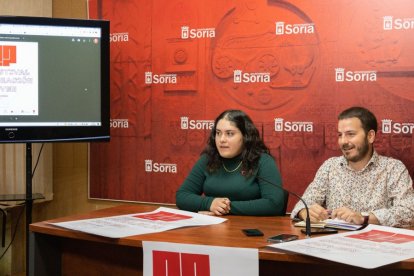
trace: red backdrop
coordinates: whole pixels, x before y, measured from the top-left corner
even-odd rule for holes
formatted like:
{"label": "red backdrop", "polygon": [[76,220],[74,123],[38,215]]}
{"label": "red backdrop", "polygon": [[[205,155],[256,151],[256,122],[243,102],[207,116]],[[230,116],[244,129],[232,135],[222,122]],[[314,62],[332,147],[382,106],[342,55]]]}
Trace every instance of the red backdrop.
{"label": "red backdrop", "polygon": [[[285,187],[300,194],[312,180],[318,167],[330,156],[339,155],[337,143],[337,114],[353,104],[369,107],[377,116],[380,128],[375,146],[380,153],[402,159],[413,176],[414,166],[413,152],[414,104],[414,1],[404,0],[363,1],[354,0],[276,1],[252,0],[240,1],[218,0],[178,1],[156,0],[149,1],[129,0],[118,1],[102,0],[89,0],[89,18],[111,20],[111,142],[90,144],[90,198],[167,203],[175,203],[175,193],[204,148],[212,120],[225,109],[233,108],[242,109],[250,115],[260,130],[280,169]],[[240,83],[234,70],[241,70]],[[290,198],[289,210],[297,200]]]}

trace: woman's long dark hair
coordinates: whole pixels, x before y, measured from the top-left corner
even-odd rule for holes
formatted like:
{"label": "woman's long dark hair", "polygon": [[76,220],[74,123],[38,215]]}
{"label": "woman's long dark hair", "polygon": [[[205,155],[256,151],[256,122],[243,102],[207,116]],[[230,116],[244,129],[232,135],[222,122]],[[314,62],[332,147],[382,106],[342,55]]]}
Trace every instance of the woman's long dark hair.
{"label": "woman's long dark hair", "polygon": [[259,132],[248,115],[240,110],[226,110],[216,118],[205,149],[203,150],[202,154],[206,154],[208,158],[207,168],[209,172],[213,172],[219,169],[223,163],[222,159],[217,149],[215,141],[217,124],[221,119],[225,119],[235,124],[236,127],[241,131],[243,138],[243,149],[241,155],[242,165],[241,169],[244,175],[247,177],[251,176],[258,165],[261,153],[271,154],[269,150],[260,137]]}

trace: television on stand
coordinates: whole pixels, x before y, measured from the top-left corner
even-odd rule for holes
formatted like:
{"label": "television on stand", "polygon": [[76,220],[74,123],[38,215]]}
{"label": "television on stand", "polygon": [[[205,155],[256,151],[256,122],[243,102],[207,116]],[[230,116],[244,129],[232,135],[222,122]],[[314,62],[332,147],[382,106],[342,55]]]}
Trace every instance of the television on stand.
{"label": "television on stand", "polygon": [[109,21],[99,20],[71,19],[17,16],[0,16],[0,143],[26,143],[26,192],[25,196],[26,210],[26,275],[30,275],[29,268],[29,226],[31,222],[32,200],[32,166],[31,143],[62,142],[83,142],[110,141],[110,90],[109,57]]}
{"label": "television on stand", "polygon": [[64,19],[36,17],[2,16],[0,20],[0,143],[57,142],[80,141],[108,141],[110,137],[109,118],[110,114],[109,105],[110,100],[109,85],[109,21],[99,20]]}

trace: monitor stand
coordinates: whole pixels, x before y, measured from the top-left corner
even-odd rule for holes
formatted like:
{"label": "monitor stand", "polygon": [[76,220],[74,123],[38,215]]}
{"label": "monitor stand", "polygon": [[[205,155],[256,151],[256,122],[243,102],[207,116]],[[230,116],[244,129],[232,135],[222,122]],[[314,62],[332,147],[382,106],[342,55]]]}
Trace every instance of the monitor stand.
{"label": "monitor stand", "polygon": [[[33,194],[32,187],[32,179],[33,175],[32,170],[32,143],[26,143],[26,194],[8,194],[0,195],[0,202],[5,201],[24,201],[26,210],[25,236],[26,242],[26,275],[30,275],[29,268],[29,253],[30,249],[29,236],[29,226],[32,222],[32,212],[33,200],[46,198],[42,194],[38,193]],[[6,220],[7,213],[0,207],[3,218],[2,232],[1,234],[2,238],[2,242],[3,248],[5,245],[5,238],[6,226],[7,218]]]}

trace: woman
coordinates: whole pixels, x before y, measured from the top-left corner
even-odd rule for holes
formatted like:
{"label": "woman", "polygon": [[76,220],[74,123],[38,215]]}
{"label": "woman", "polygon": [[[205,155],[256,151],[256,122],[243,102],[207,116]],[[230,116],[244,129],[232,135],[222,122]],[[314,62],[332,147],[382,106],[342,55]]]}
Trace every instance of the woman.
{"label": "woman", "polygon": [[200,158],[192,169],[190,173],[176,193],[176,204],[180,209],[214,215],[224,215],[228,214],[239,215],[282,215],[284,203],[283,190],[268,183],[269,181],[281,187],[281,177],[273,159],[264,143],[260,138],[259,133],[252,121],[245,113],[239,110],[228,110],[220,114],[216,119],[206,147],[203,151]]}

